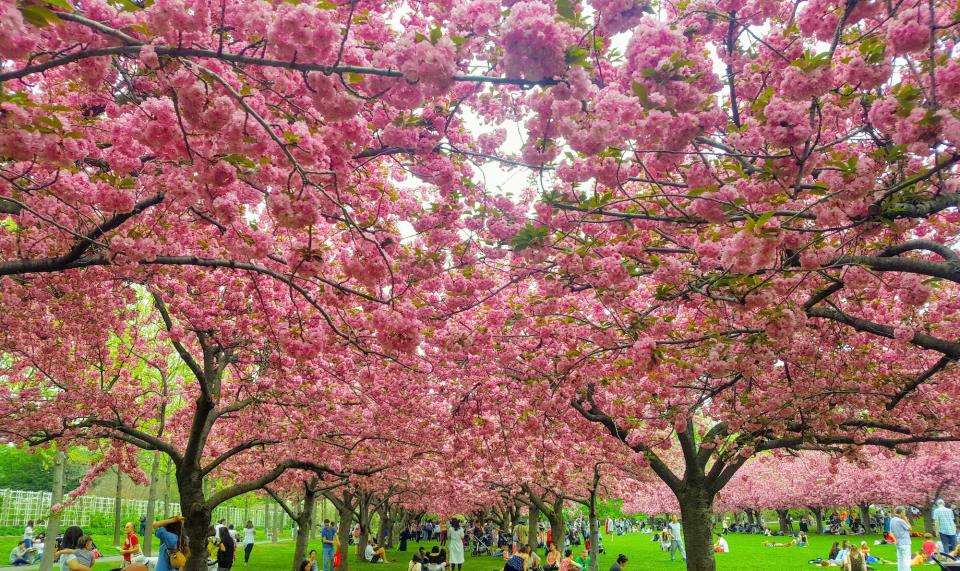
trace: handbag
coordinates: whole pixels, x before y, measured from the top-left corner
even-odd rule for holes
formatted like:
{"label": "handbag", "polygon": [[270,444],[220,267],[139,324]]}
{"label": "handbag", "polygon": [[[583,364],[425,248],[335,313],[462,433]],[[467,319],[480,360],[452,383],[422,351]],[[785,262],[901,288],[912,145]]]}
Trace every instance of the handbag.
{"label": "handbag", "polygon": [[176,547],[168,550],[169,561],[172,568],[177,569],[181,569],[186,565],[187,557],[184,548],[184,529],[181,525],[181,532],[178,538]]}
{"label": "handbag", "polygon": [[337,568],[341,567],[342,560],[341,551],[337,550],[334,555],[333,562],[333,566]]}

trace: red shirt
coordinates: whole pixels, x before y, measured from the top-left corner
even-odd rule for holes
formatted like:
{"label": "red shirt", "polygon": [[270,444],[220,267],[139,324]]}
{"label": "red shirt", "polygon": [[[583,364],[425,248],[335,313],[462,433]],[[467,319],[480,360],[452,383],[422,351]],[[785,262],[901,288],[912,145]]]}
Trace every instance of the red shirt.
{"label": "red shirt", "polygon": [[[137,534],[131,534],[127,536],[122,549],[126,550],[131,549],[137,547],[139,542]],[[124,556],[124,561],[131,562],[131,558],[134,553],[125,553]]]}
{"label": "red shirt", "polygon": [[931,540],[927,540],[922,544],[922,548],[926,555],[928,559],[932,556],[936,548],[936,544]]}

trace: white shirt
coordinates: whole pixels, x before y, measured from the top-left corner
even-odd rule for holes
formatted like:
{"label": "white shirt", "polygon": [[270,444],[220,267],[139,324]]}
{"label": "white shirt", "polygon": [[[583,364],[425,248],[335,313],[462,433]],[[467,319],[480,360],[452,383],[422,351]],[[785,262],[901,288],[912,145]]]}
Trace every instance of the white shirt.
{"label": "white shirt", "polygon": [[372,561],[373,557],[375,556],[375,552],[372,546],[373,545],[368,544],[365,549],[365,558],[367,562]]}
{"label": "white shirt", "polygon": [[244,545],[251,544],[255,543],[255,528],[244,528],[244,538],[243,543]]}
{"label": "white shirt", "polygon": [[23,535],[23,539],[32,539],[33,537],[33,528],[29,526],[27,526],[24,531]]}
{"label": "white shirt", "polygon": [[724,537],[720,537],[717,542],[717,546],[720,552],[725,553],[729,553],[729,548],[728,543]]}
{"label": "white shirt", "polygon": [[902,518],[896,516],[891,519],[890,529],[892,534],[895,539],[898,546],[911,546],[910,528],[909,524]]}
{"label": "white shirt", "polygon": [[673,539],[681,543],[683,540],[682,535],[681,524],[678,522],[671,522],[668,526],[670,530],[673,535]]}

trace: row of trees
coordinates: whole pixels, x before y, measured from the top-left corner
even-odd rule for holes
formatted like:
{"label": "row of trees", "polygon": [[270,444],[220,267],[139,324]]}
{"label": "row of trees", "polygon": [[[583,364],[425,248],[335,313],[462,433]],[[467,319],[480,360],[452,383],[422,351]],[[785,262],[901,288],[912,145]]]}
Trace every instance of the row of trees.
{"label": "row of trees", "polygon": [[[100,446],[102,460],[84,482],[114,465],[147,483],[165,457],[174,473],[190,536],[203,537],[214,506],[253,490],[329,495],[363,522],[370,509],[429,509],[452,513],[497,505],[504,489],[559,529],[564,501],[589,506],[656,478],[675,497],[684,520],[689,570],[714,570],[709,523],[727,487],[756,454],[814,449],[836,454],[869,445],[908,453],[916,443],[958,439],[957,224],[960,63],[954,55],[958,18],[951,2],[696,0],[678,4],[629,0],[416,3],[127,0],[0,0],[0,402],[4,438],[21,443]],[[482,178],[493,166],[520,169],[527,182],[499,190]],[[436,475],[406,505],[383,490]],[[154,453],[149,477],[135,463],[138,449]],[[186,569],[205,568],[197,549]]]}

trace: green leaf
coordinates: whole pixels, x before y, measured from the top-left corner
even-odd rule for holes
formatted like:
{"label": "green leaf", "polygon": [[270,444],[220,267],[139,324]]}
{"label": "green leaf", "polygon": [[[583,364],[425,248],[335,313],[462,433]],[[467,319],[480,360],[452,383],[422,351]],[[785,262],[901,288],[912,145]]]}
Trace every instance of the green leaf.
{"label": "green leaf", "polygon": [[631,85],[632,92],[643,102],[646,103],[648,100],[648,91],[646,87],[642,84],[634,80]]}
{"label": "green leaf", "polygon": [[36,121],[37,123],[51,128],[55,130],[62,130],[63,125],[59,118],[55,115],[49,115],[37,117]]}
{"label": "green leaf", "polygon": [[66,0],[45,0],[46,3],[52,6],[63,9],[69,11],[73,11],[74,7]]}
{"label": "green leaf", "polygon": [[756,220],[755,224],[755,228],[760,228],[773,217],[775,211],[771,210],[772,211],[767,211],[761,214]]}
{"label": "green leaf", "polygon": [[317,8],[323,10],[333,10],[338,8],[338,4],[325,0],[320,0],[317,4]]}
{"label": "green leaf", "polygon": [[511,240],[511,246],[514,251],[520,251],[527,248],[540,245],[549,234],[549,228],[542,226],[536,226],[531,223],[527,223]]}
{"label": "green leaf", "polygon": [[442,35],[442,31],[438,26],[430,31],[430,40],[432,44],[436,45],[439,40],[441,39]]}
{"label": "green leaf", "polygon": [[557,14],[564,19],[574,21],[576,17],[572,0],[557,0],[556,6],[557,8]]}
{"label": "green leaf", "polygon": [[451,41],[457,46],[461,46],[465,44],[467,40],[464,36],[454,35],[450,37]]}
{"label": "green leaf", "polygon": [[45,27],[51,23],[57,23],[59,19],[54,12],[46,8],[38,6],[20,6],[20,10],[25,21],[36,27]]}
{"label": "green leaf", "polygon": [[143,2],[143,6],[139,5],[131,0],[109,0],[109,3],[113,6],[118,8],[124,12],[135,12],[140,11],[149,6],[154,2],[150,1]]}
{"label": "green leaf", "polygon": [[570,46],[566,49],[565,58],[566,65],[585,65],[587,56],[590,54],[588,49],[578,46]]}
{"label": "green leaf", "polygon": [[250,168],[254,168],[257,164],[249,158],[245,156],[237,154],[229,154],[221,157],[221,159],[237,167]]}
{"label": "green leaf", "polygon": [[428,40],[427,36],[419,32],[416,32],[414,36],[415,38],[415,42],[417,43]]}
{"label": "green leaf", "polygon": [[348,72],[346,75],[347,82],[353,85],[363,83],[365,79],[363,75],[358,73]]}

